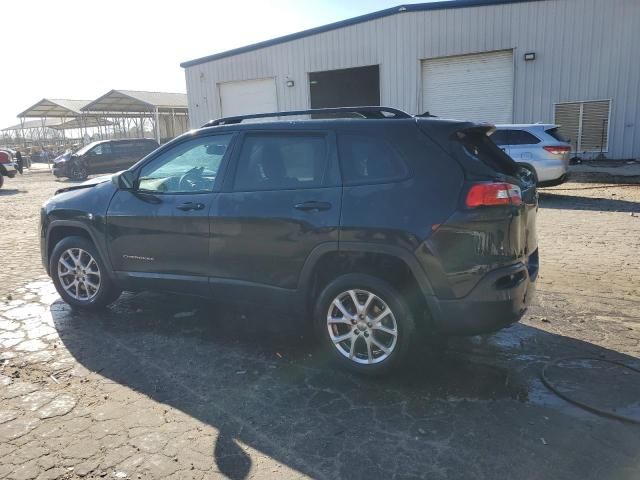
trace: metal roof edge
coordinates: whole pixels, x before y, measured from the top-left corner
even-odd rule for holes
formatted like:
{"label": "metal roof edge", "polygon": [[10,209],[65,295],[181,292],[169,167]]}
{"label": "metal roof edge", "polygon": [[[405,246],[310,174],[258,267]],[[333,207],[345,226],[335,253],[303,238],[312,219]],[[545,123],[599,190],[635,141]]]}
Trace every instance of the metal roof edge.
{"label": "metal roof edge", "polygon": [[181,68],[186,68],[211,61],[244,53],[303,38],[349,26],[401,13],[422,11],[451,9],[481,6],[488,6],[517,3],[536,2],[545,0],[448,0],[438,2],[415,4],[401,5],[328,24],[275,38],[203,57],[198,58],[180,63]]}
{"label": "metal roof edge", "polygon": [[[87,112],[93,111],[89,107],[101,101],[109,96],[113,93],[117,93],[124,96],[141,103],[145,104],[151,108],[155,106],[147,102],[131,96],[127,93],[122,93],[128,90],[123,90],[111,89],[111,90],[94,100],[80,110]],[[100,111],[99,109],[94,111]],[[151,91],[147,93],[152,93]]]}
{"label": "metal roof edge", "polygon": [[35,103],[19,114],[18,113],[17,118],[38,118],[36,117],[26,117],[25,114],[40,104],[44,102],[49,102],[59,107],[73,112],[73,110],[66,106],[58,102],[70,101],[75,102],[75,101],[84,102],[90,102],[90,100],[78,99],[61,99],[47,98],[45,97]]}

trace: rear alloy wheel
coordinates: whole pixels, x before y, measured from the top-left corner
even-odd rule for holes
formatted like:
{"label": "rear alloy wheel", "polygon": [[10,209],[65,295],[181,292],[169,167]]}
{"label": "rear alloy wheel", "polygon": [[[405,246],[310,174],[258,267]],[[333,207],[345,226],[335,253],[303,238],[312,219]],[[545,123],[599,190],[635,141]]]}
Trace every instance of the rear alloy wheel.
{"label": "rear alloy wheel", "polygon": [[87,309],[101,308],[116,300],[120,294],[120,290],[115,287],[107,273],[104,265],[97,251],[91,242],[82,237],[72,236],[64,239],[57,244],[52,253],[50,261],[49,271],[58,292],[64,301],[72,306]]}
{"label": "rear alloy wheel", "polygon": [[340,277],[327,286],[320,296],[316,310],[316,318],[326,345],[334,359],[354,372],[375,375],[385,373],[400,364],[406,355],[414,332],[414,324],[410,309],[402,296],[383,280],[365,274],[349,274]]}
{"label": "rear alloy wheel", "polygon": [[373,364],[382,362],[392,354],[397,344],[398,330],[394,314],[389,306],[378,296],[367,290],[354,289],[340,293],[332,302],[327,315],[327,327],[330,338],[338,352],[353,362],[361,364]]}

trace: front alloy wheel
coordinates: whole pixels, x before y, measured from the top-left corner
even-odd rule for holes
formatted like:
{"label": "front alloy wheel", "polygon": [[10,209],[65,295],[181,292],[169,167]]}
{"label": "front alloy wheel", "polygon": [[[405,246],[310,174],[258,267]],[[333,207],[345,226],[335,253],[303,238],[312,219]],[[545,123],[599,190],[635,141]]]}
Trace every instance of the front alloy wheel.
{"label": "front alloy wheel", "polygon": [[51,254],[49,266],[49,271],[57,291],[65,302],[74,307],[86,309],[94,309],[101,308],[113,302],[119,297],[121,291],[109,276],[106,267],[93,243],[86,238],[78,236],[69,236],[60,241],[54,248]]}
{"label": "front alloy wheel", "polygon": [[374,364],[385,361],[393,352],[396,346],[398,337],[398,326],[394,315],[391,309],[380,297],[369,291],[358,289],[352,289],[341,293],[334,299],[329,308],[327,315],[327,327],[329,335],[335,347],[341,355],[358,364]]}
{"label": "front alloy wheel", "polygon": [[70,172],[70,177],[74,180],[83,180],[87,178],[88,174],[86,168],[82,165],[78,163],[74,163],[71,167]]}
{"label": "front alloy wheel", "polygon": [[68,295],[77,300],[84,301],[90,301],[96,296],[100,288],[101,280],[101,273],[97,262],[90,253],[80,248],[69,248],[62,253],[59,258],[57,274],[60,283]]}

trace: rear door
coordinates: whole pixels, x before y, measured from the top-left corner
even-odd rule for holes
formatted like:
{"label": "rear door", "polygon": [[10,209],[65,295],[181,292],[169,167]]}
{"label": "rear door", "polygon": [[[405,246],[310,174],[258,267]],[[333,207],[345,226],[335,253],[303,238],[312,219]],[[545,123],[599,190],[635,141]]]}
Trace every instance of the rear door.
{"label": "rear door", "polygon": [[225,191],[219,195],[212,209],[213,238],[211,260],[214,290],[220,285],[230,287],[230,281],[238,285],[245,283],[296,290],[303,264],[314,248],[326,242],[337,242],[341,203],[341,199],[334,133],[326,131],[252,131],[243,135],[233,163],[233,174],[225,184]]}
{"label": "rear door", "polygon": [[117,171],[129,168],[131,166],[135,163],[135,158],[137,155],[137,151],[139,147],[137,143],[132,141],[119,141],[112,144],[113,157],[112,168],[113,171]]}
{"label": "rear door", "polygon": [[539,150],[538,144],[542,141],[531,133],[525,130],[519,129],[510,130],[509,137],[509,154],[516,162],[534,164],[537,156],[535,152]]}

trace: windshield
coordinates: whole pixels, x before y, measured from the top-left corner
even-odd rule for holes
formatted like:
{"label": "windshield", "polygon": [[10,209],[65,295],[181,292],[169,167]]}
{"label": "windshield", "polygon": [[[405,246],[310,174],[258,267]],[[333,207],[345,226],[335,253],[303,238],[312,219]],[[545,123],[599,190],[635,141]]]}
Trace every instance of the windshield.
{"label": "windshield", "polygon": [[100,142],[93,142],[81,148],[75,152],[75,156],[76,155],[80,156],[85,154],[91,149],[99,143]]}

